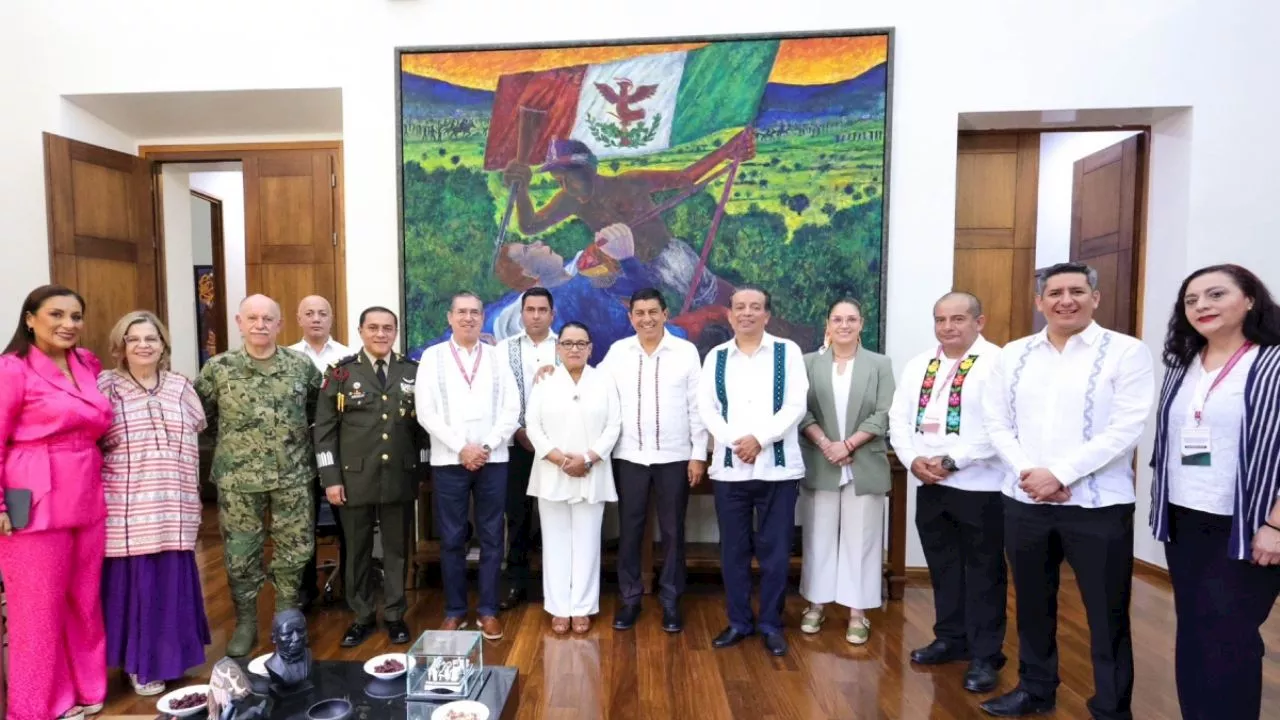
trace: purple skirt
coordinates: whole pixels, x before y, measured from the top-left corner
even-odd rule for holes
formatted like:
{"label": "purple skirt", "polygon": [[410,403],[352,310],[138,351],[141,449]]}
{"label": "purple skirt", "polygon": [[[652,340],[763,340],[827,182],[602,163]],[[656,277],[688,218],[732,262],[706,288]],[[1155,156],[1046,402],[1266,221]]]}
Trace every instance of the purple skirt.
{"label": "purple skirt", "polygon": [[183,677],[187,669],[203,665],[205,661],[205,646],[211,642],[211,638],[194,551],[166,551],[142,556],[106,558],[103,573],[102,595],[107,644],[108,667],[119,668],[136,675],[141,683],[176,680]]}

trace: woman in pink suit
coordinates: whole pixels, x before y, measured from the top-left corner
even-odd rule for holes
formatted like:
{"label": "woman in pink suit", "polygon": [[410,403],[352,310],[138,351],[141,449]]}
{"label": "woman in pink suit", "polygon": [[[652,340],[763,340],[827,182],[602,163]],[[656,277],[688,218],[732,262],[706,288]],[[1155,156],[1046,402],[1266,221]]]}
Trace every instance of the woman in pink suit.
{"label": "woman in pink suit", "polygon": [[[105,506],[98,441],[112,422],[112,407],[96,386],[101,364],[93,354],[77,347],[83,324],[84,302],[73,290],[58,286],[42,286],[26,298],[15,334],[0,358],[0,484],[13,508],[0,499],[0,569],[7,597],[9,644],[8,681],[8,720],[41,720],[78,718],[101,711],[106,694],[105,639],[100,593],[105,546]],[[17,489],[30,491],[29,521],[24,528],[14,529],[13,522],[21,518]]]}

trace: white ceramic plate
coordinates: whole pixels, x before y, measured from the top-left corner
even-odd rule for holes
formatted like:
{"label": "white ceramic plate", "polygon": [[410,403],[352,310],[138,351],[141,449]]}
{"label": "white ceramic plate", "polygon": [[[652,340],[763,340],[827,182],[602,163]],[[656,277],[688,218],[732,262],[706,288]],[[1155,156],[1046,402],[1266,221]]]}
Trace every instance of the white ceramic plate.
{"label": "white ceramic plate", "polygon": [[259,677],[268,677],[268,672],[266,668],[266,663],[273,655],[273,653],[267,653],[254,658],[247,666],[248,672]]}
{"label": "white ceramic plate", "polygon": [[471,713],[471,716],[461,715],[467,720],[487,720],[491,717],[488,708],[480,702],[469,700],[461,700],[446,704],[438,708],[432,713],[431,720],[451,720],[450,716],[451,710],[460,713]]}
{"label": "white ceramic plate", "polygon": [[[390,653],[377,656],[367,661],[364,665],[364,671],[368,674],[381,680],[393,680],[400,677],[407,671],[408,663],[407,655],[403,653]],[[398,661],[401,665],[403,669],[389,673],[384,673],[376,672],[375,668],[391,659]]]}
{"label": "white ceramic plate", "polygon": [[[158,701],[156,706],[158,711],[181,718],[196,714],[206,708],[209,685],[202,684],[185,687],[169,692]],[[199,694],[205,698],[205,702],[193,707],[184,709],[170,709],[170,702],[174,701],[193,693]]]}

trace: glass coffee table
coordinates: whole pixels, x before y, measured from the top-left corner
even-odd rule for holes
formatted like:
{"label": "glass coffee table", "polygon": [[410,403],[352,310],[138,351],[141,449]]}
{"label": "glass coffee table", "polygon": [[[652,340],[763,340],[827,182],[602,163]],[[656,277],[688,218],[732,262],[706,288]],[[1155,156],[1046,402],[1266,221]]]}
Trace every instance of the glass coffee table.
{"label": "glass coffee table", "polygon": [[[364,672],[362,661],[316,661],[311,676],[312,688],[289,696],[276,698],[271,715],[272,720],[306,720],[307,710],[318,702],[333,698],[344,698],[353,704],[352,720],[382,720],[386,719],[429,720],[436,709],[452,701],[465,698],[453,697],[431,701],[408,700],[406,696],[406,682],[403,676],[393,681],[378,681]],[[484,704],[490,711],[490,720],[508,720],[515,717],[518,707],[518,670],[514,667],[497,666],[485,668],[479,681],[467,698]],[[266,680],[251,675],[256,691],[265,691]],[[203,711],[193,716],[188,720],[205,720],[208,714]],[[156,720],[169,720],[173,717],[162,713]]]}

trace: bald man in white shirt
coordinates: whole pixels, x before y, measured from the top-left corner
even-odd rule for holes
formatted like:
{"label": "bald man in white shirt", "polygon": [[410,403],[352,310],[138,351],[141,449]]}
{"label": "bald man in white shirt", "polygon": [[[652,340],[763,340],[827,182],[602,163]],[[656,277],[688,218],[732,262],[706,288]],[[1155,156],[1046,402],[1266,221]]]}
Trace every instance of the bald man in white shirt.
{"label": "bald man in white shirt", "polygon": [[1052,711],[1059,679],[1057,642],[1057,598],[1061,563],[1065,559],[1073,568],[1089,624],[1095,693],[1086,704],[1096,720],[1130,720],[1134,671],[1129,612],[1132,579],[1135,499],[1132,455],[1150,414],[1155,388],[1151,353],[1140,340],[1101,327],[1092,319],[1099,302],[1096,271],[1085,265],[1065,263],[1048,268],[1037,278],[1036,306],[1046,319],[1045,331],[1012,342],[1003,349],[984,395],[984,412],[991,441],[1007,468],[1004,486],[1005,540],[1015,588],[1019,645],[1019,685],[1012,692],[981,704],[986,713],[1006,718]]}

